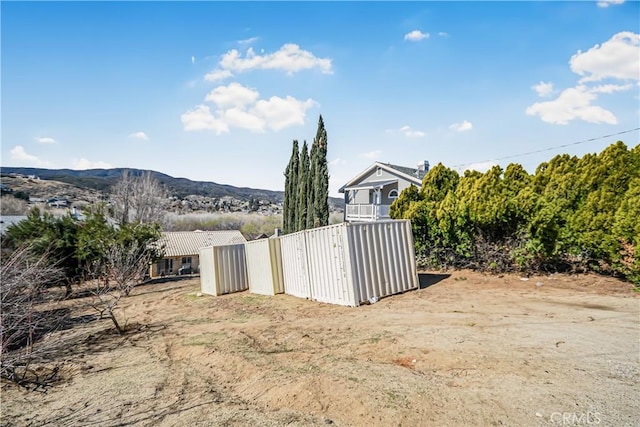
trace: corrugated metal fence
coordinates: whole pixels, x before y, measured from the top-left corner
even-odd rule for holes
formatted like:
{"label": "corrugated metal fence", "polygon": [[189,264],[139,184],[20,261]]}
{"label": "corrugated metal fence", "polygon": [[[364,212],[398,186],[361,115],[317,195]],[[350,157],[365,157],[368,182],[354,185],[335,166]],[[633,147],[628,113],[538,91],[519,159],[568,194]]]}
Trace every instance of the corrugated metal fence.
{"label": "corrugated metal fence", "polygon": [[383,297],[419,288],[411,224],[407,221],[393,221],[377,222],[348,226],[347,230],[351,255],[351,265],[354,284],[358,292],[358,303],[368,301],[375,297]]}
{"label": "corrugated metal fence", "polygon": [[249,289],[254,293],[272,295],[283,292],[298,297],[328,303],[351,306],[357,306],[364,302],[418,288],[418,283],[411,225],[408,220],[392,220],[364,223],[346,223],[303,231],[276,238],[265,239],[240,245],[232,245],[203,248],[200,255],[202,292],[217,295]]}
{"label": "corrugated metal fence", "polygon": [[383,221],[367,223],[346,223],[308,230],[280,237],[282,253],[285,293],[322,302],[352,306],[357,306],[364,302],[418,288],[418,281],[411,228],[409,220],[401,221]]}

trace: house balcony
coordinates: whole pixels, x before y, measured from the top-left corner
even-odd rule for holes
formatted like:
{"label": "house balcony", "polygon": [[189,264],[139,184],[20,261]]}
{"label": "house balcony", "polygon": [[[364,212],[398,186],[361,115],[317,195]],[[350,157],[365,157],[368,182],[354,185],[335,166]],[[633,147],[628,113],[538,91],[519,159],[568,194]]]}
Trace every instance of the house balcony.
{"label": "house balcony", "polygon": [[390,209],[390,205],[364,204],[347,204],[345,212],[345,221],[361,222],[382,220],[386,219],[390,219],[389,213]]}

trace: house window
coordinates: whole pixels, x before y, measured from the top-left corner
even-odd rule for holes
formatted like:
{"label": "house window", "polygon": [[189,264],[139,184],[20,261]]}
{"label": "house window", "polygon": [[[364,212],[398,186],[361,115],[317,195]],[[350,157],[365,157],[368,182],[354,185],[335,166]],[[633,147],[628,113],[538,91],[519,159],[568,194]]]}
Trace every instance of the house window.
{"label": "house window", "polygon": [[165,266],[164,271],[168,273],[171,273],[173,269],[173,259],[169,258],[168,258],[164,260],[165,262]]}
{"label": "house window", "polygon": [[192,257],[182,257],[182,265],[191,265],[192,261]]}
{"label": "house window", "polygon": [[379,166],[376,171],[376,176],[382,176],[382,170]]}
{"label": "house window", "polygon": [[398,190],[394,189],[393,189],[389,191],[388,196],[389,199],[397,199],[398,197]]}

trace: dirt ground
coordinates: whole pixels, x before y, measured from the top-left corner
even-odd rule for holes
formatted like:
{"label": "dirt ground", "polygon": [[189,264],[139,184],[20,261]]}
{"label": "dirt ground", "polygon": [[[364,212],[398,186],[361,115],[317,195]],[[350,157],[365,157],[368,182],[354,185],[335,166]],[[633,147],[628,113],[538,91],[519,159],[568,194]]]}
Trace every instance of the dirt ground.
{"label": "dirt ground", "polygon": [[450,274],[421,274],[421,290],[385,298],[374,304],[353,308],[323,304],[284,295],[269,298],[244,292],[220,297],[200,296],[198,278],[140,286],[121,303],[130,331],[124,338],[113,333],[109,320],[96,320],[46,338],[64,340],[63,380],[45,393],[28,391],[10,384],[2,384],[2,424],[34,426],[287,426],[455,426],[640,425],[640,296],[630,285],[607,277],[558,275],[523,278],[515,275],[489,276],[463,271]]}

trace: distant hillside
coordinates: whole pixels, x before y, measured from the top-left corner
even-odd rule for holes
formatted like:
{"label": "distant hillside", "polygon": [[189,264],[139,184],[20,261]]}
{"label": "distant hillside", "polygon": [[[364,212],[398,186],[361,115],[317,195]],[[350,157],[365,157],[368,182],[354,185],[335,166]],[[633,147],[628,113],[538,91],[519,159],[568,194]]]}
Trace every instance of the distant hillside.
{"label": "distant hillside", "polygon": [[[283,201],[284,192],[280,191],[257,189],[220,184],[212,182],[194,181],[184,178],[175,178],[159,172],[136,169],[128,169],[130,174],[137,176],[151,171],[152,176],[169,189],[173,195],[183,198],[189,195],[197,195],[206,197],[219,198],[226,196],[241,200],[258,199],[265,199],[277,203]],[[18,174],[27,176],[34,175],[44,180],[54,180],[85,188],[97,190],[103,192],[108,192],[110,187],[121,177],[124,168],[79,170],[12,167],[0,167],[1,175]],[[344,207],[344,201],[339,198],[330,198],[330,204],[336,207]]]}

